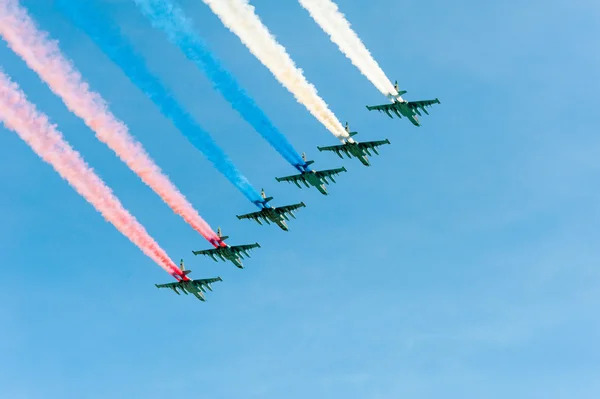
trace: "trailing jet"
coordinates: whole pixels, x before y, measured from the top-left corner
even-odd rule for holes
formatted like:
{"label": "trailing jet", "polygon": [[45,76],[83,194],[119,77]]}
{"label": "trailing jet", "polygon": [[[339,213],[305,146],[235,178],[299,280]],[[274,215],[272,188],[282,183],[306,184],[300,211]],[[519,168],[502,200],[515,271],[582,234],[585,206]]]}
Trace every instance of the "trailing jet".
{"label": "trailing jet", "polygon": [[[366,166],[371,166],[368,158],[371,154],[368,150],[372,150],[375,154],[379,154],[376,147],[391,143],[387,139],[379,141],[364,142],[360,143],[350,139],[341,145],[318,147],[319,151],[333,151],[341,158],[343,158],[342,153],[346,154],[350,158],[355,157],[361,161]],[[356,135],[358,132],[350,132],[349,125],[347,122],[345,128],[348,133],[350,138]]]}
{"label": "trailing jet", "polygon": [[325,185],[330,183],[327,180],[328,177],[332,182],[335,182],[333,176],[337,175],[342,172],[346,172],[345,167],[334,169],[318,171],[310,170],[309,165],[315,162],[313,161],[307,161],[305,153],[301,153],[304,163],[295,165],[295,167],[301,171],[301,174],[278,178],[275,179],[279,182],[284,181],[293,182],[300,188],[302,188],[299,183],[302,182],[307,187],[314,186],[324,195],[328,195]]}
{"label": "trailing jet", "polygon": [[230,260],[237,268],[243,269],[243,265],[241,259],[243,259],[243,254],[250,258],[248,251],[254,248],[260,247],[259,243],[247,245],[230,246],[223,241],[229,238],[228,236],[223,236],[219,227],[218,230],[218,240],[213,241],[213,245],[217,248],[197,251],[191,251],[195,255],[204,255],[209,256],[216,262],[218,262],[217,257],[224,261]]}
{"label": "trailing jet", "polygon": [[205,287],[212,291],[211,284],[223,280],[219,277],[215,278],[191,280],[187,276],[192,270],[185,270],[183,259],[180,262],[180,268],[183,273],[183,277],[176,282],[163,284],[154,284],[158,288],[169,288],[179,295],[180,295],[178,289],[182,291],[185,294],[191,293],[198,299],[204,302],[205,300],[203,292],[206,292]]}
{"label": "trailing jet", "polygon": [[262,200],[255,203],[263,208],[260,211],[242,215],[235,215],[239,220],[246,219],[250,219],[254,220],[262,226],[261,219],[269,225],[272,221],[283,230],[288,232],[288,227],[285,220],[289,221],[288,215],[296,218],[293,211],[306,206],[303,202],[296,204],[274,208],[267,203],[273,199],[273,197],[267,197],[263,189],[261,192]]}
{"label": "trailing jet", "polygon": [[426,107],[435,104],[440,104],[438,97],[433,100],[416,101],[408,102],[400,97],[408,91],[399,90],[397,80],[395,83],[395,90],[399,93],[395,95],[392,94],[388,95],[393,104],[388,104],[372,106],[367,106],[368,111],[376,110],[386,113],[389,117],[393,119],[393,117],[390,111],[394,112],[400,119],[403,116],[407,117],[415,126],[421,126],[417,115],[421,116],[419,109],[428,114]]}

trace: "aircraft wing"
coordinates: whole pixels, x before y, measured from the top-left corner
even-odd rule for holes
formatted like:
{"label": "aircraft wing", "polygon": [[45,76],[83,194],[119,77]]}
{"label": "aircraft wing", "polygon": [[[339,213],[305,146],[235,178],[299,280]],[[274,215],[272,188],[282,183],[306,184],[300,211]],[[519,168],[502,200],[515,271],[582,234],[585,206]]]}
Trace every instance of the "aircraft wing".
{"label": "aircraft wing", "polygon": [[361,149],[363,153],[365,153],[369,155],[371,155],[370,150],[372,150],[375,154],[379,155],[377,148],[378,147],[383,145],[390,144],[390,141],[387,139],[383,140],[374,141],[366,142],[361,142],[357,143],[359,149]]}
{"label": "aircraft wing", "polygon": [[367,106],[368,111],[376,110],[380,112],[385,112],[389,117],[393,119],[392,112],[397,116],[402,119],[402,115],[399,111],[398,104],[399,103],[396,102],[389,104],[378,105],[372,106]]}
{"label": "aircraft wing", "polygon": [[301,203],[297,204],[290,205],[278,207],[279,208],[275,208],[275,211],[280,215],[290,214],[294,215],[291,212],[300,208],[305,207],[305,205],[302,201]]}
{"label": "aircraft wing", "polygon": [[199,288],[204,287],[208,287],[210,290],[210,284],[221,281],[223,280],[219,277],[215,278],[199,279],[196,279],[191,281],[192,284]]}
{"label": "aircraft wing", "polygon": [[192,251],[194,255],[204,255],[213,256],[217,249],[215,248],[211,249],[195,251]]}
{"label": "aircraft wing", "polygon": [[307,180],[300,174],[296,175],[294,175],[282,177],[277,177],[276,180],[280,182],[282,181],[293,182],[297,184],[299,182],[304,182]]}
{"label": "aircraft wing", "polygon": [[390,142],[387,138],[386,140],[382,140],[366,142],[360,142],[358,143],[358,147],[362,149],[375,149],[375,148],[383,145],[390,144]]}
{"label": "aircraft wing", "polygon": [[426,113],[425,107],[431,106],[435,104],[440,104],[440,103],[439,99],[435,98],[437,99],[431,100],[416,101],[408,102],[408,106],[412,109],[416,109],[420,108],[421,109]]}
{"label": "aircraft wing", "polygon": [[337,176],[339,173],[348,171],[343,167],[341,168],[332,169],[328,170],[316,171],[316,175],[324,182],[328,184],[328,183],[326,179],[328,178],[335,182],[335,181],[332,176]]}
{"label": "aircraft wing", "polygon": [[395,105],[394,104],[396,103],[390,103],[392,104],[387,104],[371,106],[367,106],[367,109],[370,110],[386,111],[387,112],[396,109]]}
{"label": "aircraft wing", "polygon": [[239,220],[246,219],[250,219],[258,221],[261,217],[263,217],[261,212],[259,210],[258,212],[254,212],[246,214],[240,215],[236,215],[236,216]]}
{"label": "aircraft wing", "polygon": [[173,282],[171,283],[160,284],[156,284],[154,285],[158,288],[167,288],[171,289],[180,287],[178,282]]}
{"label": "aircraft wing", "polygon": [[254,244],[243,245],[231,246],[230,248],[233,252],[237,254],[238,253],[248,251],[248,250],[260,247],[260,244],[256,243]]}
{"label": "aircraft wing", "polygon": [[339,151],[347,152],[344,144],[340,145],[339,145],[320,147],[316,147],[321,151],[333,151],[337,153]]}

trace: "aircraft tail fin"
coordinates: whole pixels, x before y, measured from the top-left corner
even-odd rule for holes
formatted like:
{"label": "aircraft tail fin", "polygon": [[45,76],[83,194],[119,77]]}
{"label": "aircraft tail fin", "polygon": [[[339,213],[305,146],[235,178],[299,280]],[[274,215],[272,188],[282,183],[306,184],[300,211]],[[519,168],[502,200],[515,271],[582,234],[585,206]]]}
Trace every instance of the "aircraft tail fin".
{"label": "aircraft tail fin", "polygon": [[314,160],[309,160],[311,161],[305,161],[305,164],[306,166],[310,165],[314,163]]}
{"label": "aircraft tail fin", "polygon": [[358,134],[358,132],[354,131],[356,132],[349,132],[349,137],[352,137]]}
{"label": "aircraft tail fin", "polygon": [[218,237],[222,240],[220,241],[224,241],[230,237],[228,236],[223,236],[222,233],[221,229],[219,226],[218,229],[217,233]]}
{"label": "aircraft tail fin", "polygon": [[265,192],[264,189],[261,189],[261,195],[263,199],[263,201],[260,201],[264,204],[266,204],[270,201],[273,200],[273,197],[267,197]]}
{"label": "aircraft tail fin", "polygon": [[408,92],[405,90],[400,90],[397,81],[395,81],[394,86],[395,89],[398,94],[396,95],[399,96],[406,94]]}
{"label": "aircraft tail fin", "polygon": [[186,275],[190,274],[191,272],[191,270],[183,270],[183,274]]}

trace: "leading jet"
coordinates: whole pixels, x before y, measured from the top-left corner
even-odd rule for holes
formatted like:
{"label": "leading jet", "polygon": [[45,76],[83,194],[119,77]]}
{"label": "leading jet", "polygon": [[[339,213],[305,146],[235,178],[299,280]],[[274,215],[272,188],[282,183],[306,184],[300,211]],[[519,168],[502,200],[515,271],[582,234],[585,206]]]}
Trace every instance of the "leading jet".
{"label": "leading jet", "polygon": [[205,279],[192,280],[187,276],[192,270],[185,270],[183,259],[180,260],[180,269],[182,272],[182,277],[176,276],[179,280],[176,282],[161,284],[154,284],[158,288],[168,288],[172,290],[177,294],[180,295],[178,289],[182,291],[185,294],[191,293],[198,299],[204,302],[205,298],[202,292],[206,292],[205,287],[212,291],[211,283],[222,281],[220,277]]}
{"label": "leading jet", "polygon": [[393,103],[389,104],[370,106],[366,106],[369,111],[375,110],[386,113],[389,117],[393,119],[393,117],[390,111],[394,112],[399,118],[406,117],[416,126],[420,126],[420,122],[417,115],[422,116],[419,109],[429,115],[426,109],[427,106],[431,106],[434,104],[440,104],[438,97],[433,100],[414,101],[410,102],[402,99],[401,95],[408,93],[404,90],[399,90],[397,80],[394,87],[398,94],[389,94],[388,97]]}
{"label": "leading jet", "polygon": [[204,255],[209,256],[216,262],[218,262],[217,257],[224,261],[230,260],[237,268],[244,269],[241,259],[243,259],[243,253],[246,257],[250,257],[248,251],[254,248],[259,248],[261,244],[257,243],[246,245],[230,246],[224,242],[230,237],[226,236],[223,236],[219,226],[217,234],[219,238],[212,243],[216,248],[191,252],[195,255]]}
{"label": "leading jet", "polygon": [[287,176],[279,178],[280,177],[275,178],[279,182],[286,181],[295,183],[299,188],[303,187],[298,183],[302,182],[307,187],[314,186],[324,195],[329,195],[325,186],[329,183],[328,179],[335,183],[333,176],[337,175],[342,172],[346,172],[345,167],[327,170],[317,171],[312,170],[308,167],[315,161],[306,161],[306,153],[302,153],[302,158],[305,163],[293,165],[302,173],[297,175]]}
{"label": "leading jet", "polygon": [[261,192],[262,200],[254,202],[255,204],[262,208],[260,211],[242,215],[235,215],[239,220],[248,219],[254,220],[262,226],[261,219],[268,224],[272,222],[285,231],[289,231],[286,221],[289,221],[288,215],[293,217],[295,219],[295,215],[293,211],[306,206],[302,201],[301,203],[274,208],[267,203],[273,199],[273,197],[266,197],[264,189]]}
{"label": "leading jet", "polygon": [[318,147],[319,151],[331,151],[336,153],[339,157],[343,159],[342,153],[346,154],[349,158],[356,157],[364,166],[371,166],[368,158],[371,154],[368,150],[372,150],[375,154],[379,155],[376,147],[391,143],[388,139],[377,141],[364,142],[360,143],[350,139],[358,133],[356,132],[350,132],[349,125],[346,121],[345,129],[349,136],[349,138],[341,145]]}

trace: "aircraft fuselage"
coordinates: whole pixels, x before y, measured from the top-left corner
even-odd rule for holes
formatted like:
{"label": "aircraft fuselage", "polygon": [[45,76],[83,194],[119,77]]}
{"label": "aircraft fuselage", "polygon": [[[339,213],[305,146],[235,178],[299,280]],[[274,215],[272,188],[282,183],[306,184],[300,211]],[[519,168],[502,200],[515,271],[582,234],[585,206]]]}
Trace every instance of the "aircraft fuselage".
{"label": "aircraft fuselage", "polygon": [[225,247],[220,247],[218,253],[222,254],[222,255],[225,259],[230,261],[237,267],[241,269],[243,269],[243,265],[240,258],[238,254],[237,254],[231,250],[231,247],[227,246]]}
{"label": "aircraft fuselage", "polygon": [[411,123],[416,126],[420,126],[420,122],[417,115],[415,111],[408,106],[408,102],[395,100],[395,104],[397,104],[401,114],[410,120]]}
{"label": "aircraft fuselage", "polygon": [[270,211],[267,217],[284,231],[288,231],[288,227],[283,217],[283,216],[275,214],[275,211]]}
{"label": "aircraft fuselage", "polygon": [[203,295],[202,290],[192,283],[192,280],[186,279],[188,280],[180,280],[177,287],[173,287],[173,289],[178,295],[179,293],[177,289],[181,290],[186,296],[189,292],[190,293],[200,300],[205,302],[205,299]]}
{"label": "aircraft fuselage", "polygon": [[309,184],[313,186],[319,190],[323,195],[328,195],[328,193],[325,186],[322,181],[317,175],[315,171],[308,171],[302,173],[303,176],[306,180],[309,183],[307,185],[305,181],[305,185],[309,188]]}
{"label": "aircraft fuselage", "polygon": [[349,147],[348,148],[349,152],[355,157],[360,160],[361,163],[366,166],[370,166],[370,162],[369,162],[367,154],[365,154],[364,150],[358,147],[358,143],[352,142],[353,143],[348,143],[344,144]]}

